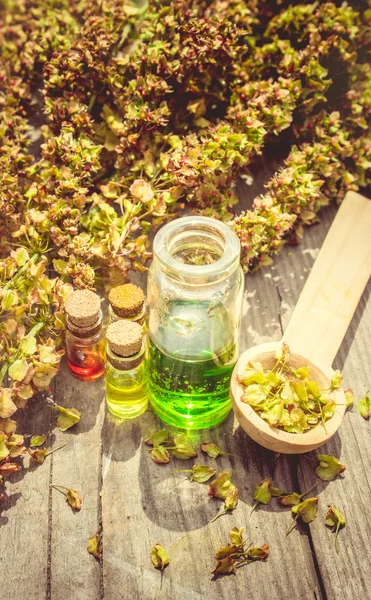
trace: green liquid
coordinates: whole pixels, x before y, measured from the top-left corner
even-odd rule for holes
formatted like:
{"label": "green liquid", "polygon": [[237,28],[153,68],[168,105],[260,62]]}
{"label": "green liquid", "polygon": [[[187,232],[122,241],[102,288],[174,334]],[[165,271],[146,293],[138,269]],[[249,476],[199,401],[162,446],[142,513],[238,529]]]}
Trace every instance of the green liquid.
{"label": "green liquid", "polygon": [[216,425],[226,418],[231,408],[229,387],[234,364],[230,364],[230,357],[234,352],[234,348],[230,348],[218,356],[213,356],[209,350],[199,351],[196,359],[189,360],[179,357],[185,354],[182,348],[170,356],[161,351],[151,340],[149,346],[149,398],[155,413],[167,424],[184,429],[200,429],[209,428]]}

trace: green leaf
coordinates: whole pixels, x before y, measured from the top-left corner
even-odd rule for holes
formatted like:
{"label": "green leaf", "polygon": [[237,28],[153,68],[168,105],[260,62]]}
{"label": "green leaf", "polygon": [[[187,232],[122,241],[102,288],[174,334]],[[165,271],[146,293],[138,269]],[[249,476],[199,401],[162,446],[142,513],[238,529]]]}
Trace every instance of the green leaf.
{"label": "green leaf", "polygon": [[41,446],[46,442],[48,438],[48,434],[44,434],[46,435],[34,436],[31,437],[30,446],[33,447],[37,447]]}
{"label": "green leaf", "polygon": [[346,408],[347,408],[351,407],[354,403],[354,395],[352,389],[349,388],[344,392],[346,400]]}
{"label": "green leaf", "polygon": [[205,453],[210,457],[216,459],[218,456],[223,455],[227,455],[232,456],[232,454],[223,451],[215,444],[211,442],[201,443],[200,450]]}
{"label": "green leaf", "polygon": [[165,429],[162,429],[152,434],[152,435],[145,439],[145,443],[148,445],[153,446],[157,446],[162,444],[168,440],[170,435],[169,431]]}
{"label": "green leaf", "polygon": [[216,471],[212,468],[206,465],[194,465],[191,470],[187,471],[188,470],[178,471],[181,472],[191,472],[190,480],[195,482],[202,483],[206,482],[215,475]]}
{"label": "green leaf", "polygon": [[339,389],[341,386],[342,381],[343,377],[340,371],[338,370],[336,370],[333,375],[330,381],[330,388],[333,389]]}
{"label": "green leaf", "polygon": [[172,454],[177,458],[184,460],[197,456],[197,453],[192,444],[189,438],[186,433],[181,433],[174,436],[174,447],[171,448]]}
{"label": "green leaf", "polygon": [[77,410],[78,409],[72,408],[65,408],[59,405],[55,405],[59,412],[57,420],[57,428],[61,431],[65,431],[73,426],[79,422],[82,413]]}
{"label": "green leaf", "polygon": [[317,516],[318,504],[318,497],[314,497],[305,500],[297,505],[292,507],[292,512],[300,516],[305,523],[309,523],[313,521]]}
{"label": "green leaf", "polygon": [[99,561],[101,556],[101,533],[99,529],[98,531],[95,535],[88,538],[87,551],[92,555]]}
{"label": "green leaf", "polygon": [[316,469],[316,473],[319,478],[324,481],[331,481],[335,479],[338,475],[346,470],[345,464],[341,463],[338,459],[331,455],[318,454],[316,459],[320,462]]}
{"label": "green leaf", "polygon": [[21,381],[25,378],[28,371],[28,366],[29,366],[26,359],[22,358],[15,361],[9,368],[8,372],[11,378],[17,381]]}
{"label": "green leaf", "polygon": [[164,548],[161,545],[157,544],[151,549],[151,560],[155,568],[163,571],[168,564],[169,566],[170,560],[169,556]]}
{"label": "green leaf", "polygon": [[371,397],[368,395],[369,391],[367,391],[364,397],[358,402],[357,407],[358,411],[365,420],[366,420],[370,419],[371,413]]}
{"label": "green leaf", "polygon": [[9,456],[9,452],[10,453],[8,448],[6,445],[6,439],[7,439],[3,433],[0,433],[0,462]]}
{"label": "green leaf", "polygon": [[150,452],[150,456],[153,461],[157,464],[166,464],[170,462],[170,455],[168,451],[165,447],[155,445],[151,451]]}
{"label": "green leaf", "polygon": [[21,345],[20,343],[21,350],[24,354],[31,355],[35,353],[37,348],[37,345],[35,337],[27,337],[27,336],[21,340]]}
{"label": "green leaf", "polygon": [[235,562],[236,562],[233,557],[228,556],[220,560],[217,560],[216,566],[212,572],[213,575],[224,575],[234,573],[236,569]]}
{"label": "green leaf", "polygon": [[243,538],[244,528],[239,528],[235,527],[229,532],[229,536],[233,544],[237,546],[241,546],[244,542]]}
{"label": "green leaf", "polygon": [[210,485],[208,491],[208,495],[219,498],[225,500],[229,492],[232,488],[233,484],[231,482],[231,472],[227,471],[221,471],[218,475]]}
{"label": "green leaf", "polygon": [[263,561],[268,559],[269,555],[270,548],[268,544],[267,544],[262,545],[264,546],[251,548],[248,550],[246,555],[248,559],[254,561],[258,561],[262,560]]}
{"label": "green leaf", "polygon": [[271,488],[271,483],[272,483],[270,478],[266,478],[259,483],[261,484],[257,484],[254,491],[254,498],[256,502],[252,508],[251,513],[255,510],[256,506],[260,503],[266,505],[270,502],[272,497]]}
{"label": "green leaf", "polygon": [[338,539],[338,535],[341,528],[345,526],[346,522],[344,515],[340,510],[336,508],[332,505],[328,505],[329,510],[328,511],[325,520],[325,525],[331,528],[332,532],[335,532],[335,548],[338,554],[339,552]]}

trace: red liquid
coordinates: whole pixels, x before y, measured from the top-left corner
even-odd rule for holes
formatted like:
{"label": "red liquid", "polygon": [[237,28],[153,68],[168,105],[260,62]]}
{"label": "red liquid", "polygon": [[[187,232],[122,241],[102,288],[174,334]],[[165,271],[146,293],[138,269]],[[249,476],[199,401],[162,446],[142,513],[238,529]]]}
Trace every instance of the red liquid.
{"label": "red liquid", "polygon": [[99,352],[86,349],[76,348],[78,349],[73,349],[69,356],[68,363],[69,368],[74,375],[80,379],[92,381],[97,379],[103,375],[105,371],[105,366],[104,357]]}

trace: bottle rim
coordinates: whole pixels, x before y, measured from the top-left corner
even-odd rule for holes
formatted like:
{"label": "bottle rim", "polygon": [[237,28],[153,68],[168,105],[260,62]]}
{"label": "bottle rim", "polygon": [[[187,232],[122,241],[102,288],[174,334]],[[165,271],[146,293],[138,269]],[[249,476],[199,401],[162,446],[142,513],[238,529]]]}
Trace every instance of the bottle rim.
{"label": "bottle rim", "polygon": [[[240,242],[238,236],[229,226],[222,222],[212,218],[199,216],[188,216],[179,218],[167,224],[159,230],[154,239],[154,246],[153,244],[154,255],[167,270],[172,272],[178,280],[180,278],[189,279],[210,278],[215,276],[219,277],[229,270],[232,265],[239,264],[240,254]],[[191,233],[195,234],[198,230],[212,237],[223,246],[223,252],[220,258],[209,264],[203,265],[188,264],[175,259],[171,252],[171,247],[172,241],[182,234]]]}

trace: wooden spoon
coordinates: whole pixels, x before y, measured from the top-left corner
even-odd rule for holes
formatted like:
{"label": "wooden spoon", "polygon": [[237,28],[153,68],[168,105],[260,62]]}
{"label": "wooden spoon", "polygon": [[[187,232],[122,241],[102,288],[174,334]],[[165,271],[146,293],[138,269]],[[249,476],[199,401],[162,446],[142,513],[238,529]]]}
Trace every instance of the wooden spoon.
{"label": "wooden spoon", "polygon": [[326,423],[326,431],[321,423],[303,434],[289,433],[269,425],[247,404],[241,400],[245,388],[237,381],[237,374],[242,375],[248,362],[255,361],[261,362],[266,370],[275,364],[274,354],[284,341],[288,343],[291,353],[289,365],[295,368],[305,365],[309,366],[311,377],[317,381],[321,389],[329,388],[333,370],[331,366],[349,325],[364,289],[371,274],[371,201],[354,192],[348,192],[334,220],[300,296],[289,323],[281,341],[262,344],[251,348],[241,355],[232,374],[231,387],[234,411],[241,425],[251,438],[264,447],[278,453],[294,454],[308,452],[324,444],[334,435],[341,423],[346,409],[345,396],[342,388],[331,393],[337,405],[335,413]]}

